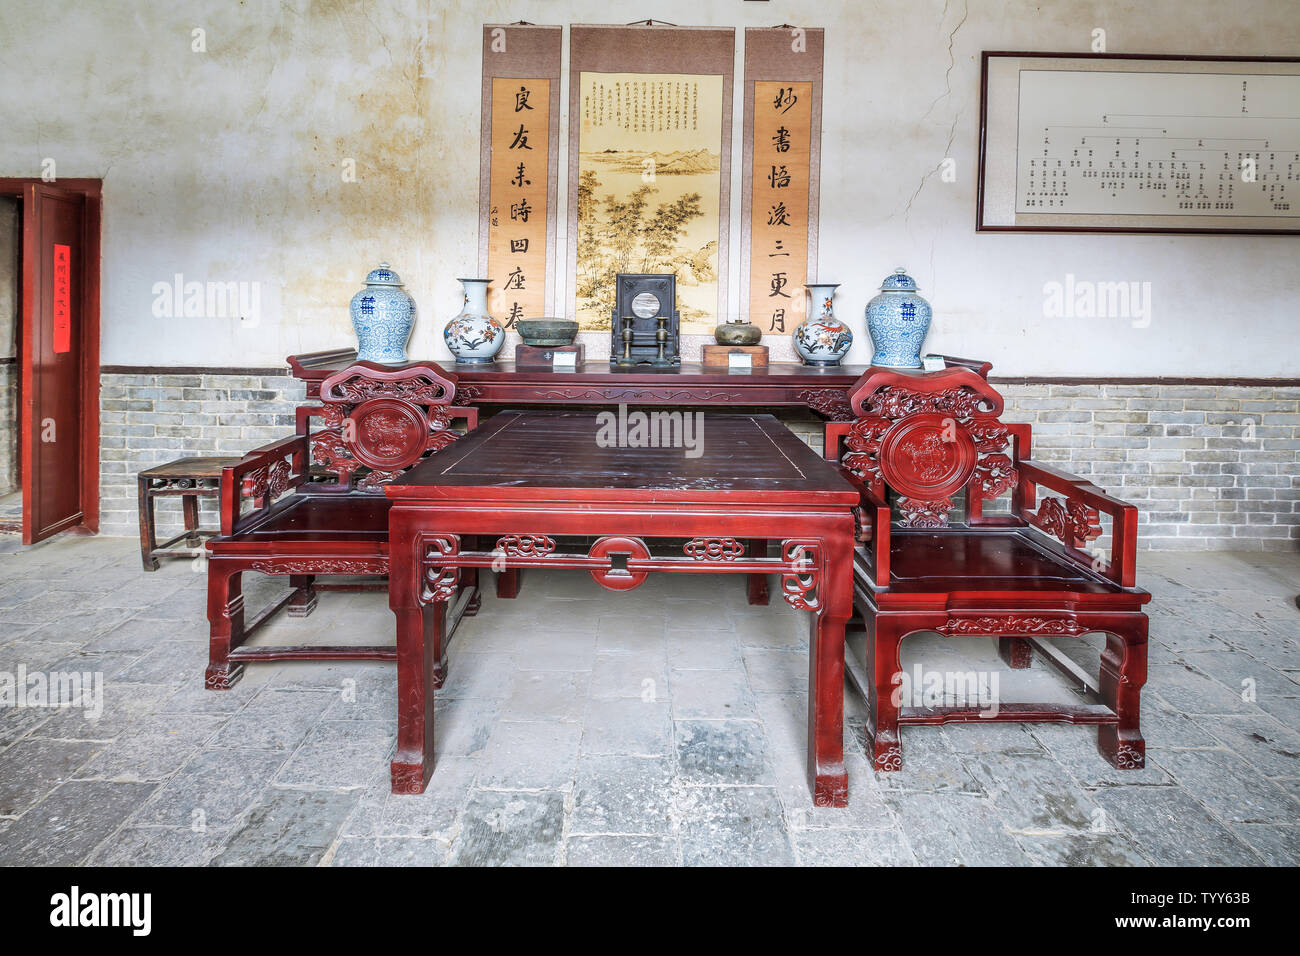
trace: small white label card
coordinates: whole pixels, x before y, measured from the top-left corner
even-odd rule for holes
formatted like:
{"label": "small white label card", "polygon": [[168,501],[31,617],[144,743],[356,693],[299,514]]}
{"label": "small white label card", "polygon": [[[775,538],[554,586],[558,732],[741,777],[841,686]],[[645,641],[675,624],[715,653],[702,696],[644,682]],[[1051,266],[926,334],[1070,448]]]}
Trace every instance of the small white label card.
{"label": "small white label card", "polygon": [[553,370],[574,371],[576,368],[577,352],[557,352],[553,354]]}
{"label": "small white label card", "polygon": [[923,370],[929,372],[942,370],[947,366],[944,357],[940,355],[931,354],[922,356]]}
{"label": "small white label card", "polygon": [[745,352],[733,351],[728,353],[728,366],[729,370],[743,370],[747,371],[752,370],[753,366],[752,361],[752,355]]}

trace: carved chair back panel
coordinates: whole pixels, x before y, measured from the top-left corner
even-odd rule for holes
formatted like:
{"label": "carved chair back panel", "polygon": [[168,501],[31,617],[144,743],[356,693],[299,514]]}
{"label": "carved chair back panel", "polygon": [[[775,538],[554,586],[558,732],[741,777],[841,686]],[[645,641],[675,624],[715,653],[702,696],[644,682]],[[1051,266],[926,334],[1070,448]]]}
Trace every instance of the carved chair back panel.
{"label": "carved chair back panel", "polygon": [[311,442],[313,461],[327,472],[336,476],[339,489],[382,493],[382,487],[432,453],[456,440],[458,434],[450,428],[456,391],[456,377],[429,363],[394,369],[368,362],[359,362],[322,381],[320,393],[322,404],[318,410],[308,409],[322,417],[325,426],[313,434]]}
{"label": "carved chair back panel", "polygon": [[953,368],[920,376],[872,369],[850,391],[850,403],[856,418],[846,433],[841,463],[883,499],[886,487],[896,492],[901,527],[942,527],[948,525],[956,494],[966,488],[968,517],[979,518],[981,500],[997,497],[1016,486],[1019,476],[1012,456],[1007,453],[1013,436],[1028,441],[1028,430],[999,422],[1004,400],[981,376],[966,368]]}

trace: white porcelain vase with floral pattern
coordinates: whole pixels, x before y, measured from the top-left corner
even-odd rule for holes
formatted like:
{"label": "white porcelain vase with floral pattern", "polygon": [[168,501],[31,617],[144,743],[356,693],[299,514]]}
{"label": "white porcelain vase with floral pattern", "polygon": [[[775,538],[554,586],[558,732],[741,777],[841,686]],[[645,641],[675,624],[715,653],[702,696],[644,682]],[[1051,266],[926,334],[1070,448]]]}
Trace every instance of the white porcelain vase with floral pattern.
{"label": "white porcelain vase with floral pattern", "polygon": [[487,289],[491,279],[461,279],[464,292],[464,307],[461,312],[450,320],[444,330],[444,340],[459,364],[484,364],[493,362],[505,343],[505,331],[499,321],[490,315],[487,306]]}
{"label": "white porcelain vase with floral pattern", "polygon": [[797,326],[792,334],[794,347],[804,364],[812,366],[837,366],[852,346],[853,334],[846,325],[835,317],[833,310],[833,297],[838,284],[823,283],[819,284],[810,283],[805,286],[809,292],[811,303],[807,318]]}

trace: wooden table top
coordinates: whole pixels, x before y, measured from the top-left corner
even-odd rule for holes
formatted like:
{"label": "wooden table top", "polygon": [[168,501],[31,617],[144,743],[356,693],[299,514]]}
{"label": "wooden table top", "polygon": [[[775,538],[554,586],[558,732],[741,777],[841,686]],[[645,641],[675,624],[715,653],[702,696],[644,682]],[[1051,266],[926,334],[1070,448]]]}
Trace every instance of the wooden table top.
{"label": "wooden table top", "polygon": [[143,470],[138,473],[140,477],[161,478],[220,478],[223,467],[237,463],[242,459],[236,457],[192,457],[179,459]]}
{"label": "wooden table top", "polygon": [[[635,421],[629,416],[625,426],[627,439],[610,448],[601,444],[616,437],[613,412],[508,410],[499,414],[387,486],[387,495],[397,499],[463,499],[487,501],[655,501],[850,506],[858,503],[858,492],[841,474],[771,415],[673,414],[678,424],[665,437],[675,437],[679,447],[633,447]],[[689,433],[680,429],[686,417],[691,418]]]}

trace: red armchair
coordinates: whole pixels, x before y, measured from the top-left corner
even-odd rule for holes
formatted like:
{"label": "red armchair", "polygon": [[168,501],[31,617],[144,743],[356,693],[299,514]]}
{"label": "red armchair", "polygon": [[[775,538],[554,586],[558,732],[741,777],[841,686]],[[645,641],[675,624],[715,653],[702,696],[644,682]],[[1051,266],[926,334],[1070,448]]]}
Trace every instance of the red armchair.
{"label": "red armchair", "polygon": [[[901,726],[989,720],[1058,722],[1097,725],[1099,752],[1117,768],[1142,768],[1146,749],[1139,725],[1140,692],[1146,678],[1147,618],[1142,609],[1151,594],[1135,587],[1136,507],[1108,495],[1091,483],[1031,459],[1031,426],[1001,423],[1002,397],[970,368],[951,367],[931,373],[871,369],[849,392],[856,421],[826,426],[826,457],[836,461],[861,490],[859,545],[855,566],[855,605],[867,630],[865,688],[870,756],[879,772],[902,769]],[[996,637],[1002,658],[1013,668],[1029,667],[1034,649],[1084,687],[1087,703],[998,703],[996,708],[919,701],[901,692],[906,684],[899,657],[901,641],[918,632]],[[1107,635],[1096,680],[1050,641],[1095,632]],[[1084,550],[1103,534],[1101,515],[1109,517],[1110,552]],[[1007,513],[986,515],[986,502],[1010,494]],[[1038,488],[1054,493],[1039,502]]]}

